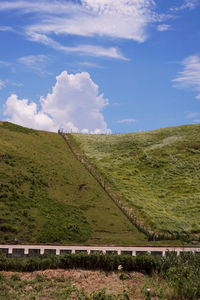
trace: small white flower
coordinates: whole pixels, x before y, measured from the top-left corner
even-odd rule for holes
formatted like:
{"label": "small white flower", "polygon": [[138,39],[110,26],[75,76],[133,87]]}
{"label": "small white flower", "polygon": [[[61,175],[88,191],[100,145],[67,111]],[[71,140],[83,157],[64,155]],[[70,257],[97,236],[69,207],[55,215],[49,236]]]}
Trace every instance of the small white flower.
{"label": "small white flower", "polygon": [[118,270],[122,270],[123,268],[122,264],[121,266],[120,264],[118,267]]}

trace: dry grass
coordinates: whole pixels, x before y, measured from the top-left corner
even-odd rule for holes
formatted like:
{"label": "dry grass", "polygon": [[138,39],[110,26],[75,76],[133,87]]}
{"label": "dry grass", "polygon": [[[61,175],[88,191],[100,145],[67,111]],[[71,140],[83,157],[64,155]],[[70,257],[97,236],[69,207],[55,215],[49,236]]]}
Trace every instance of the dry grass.
{"label": "dry grass", "polygon": [[[62,290],[70,285],[78,290],[84,290],[88,295],[95,291],[101,290],[105,288],[107,294],[117,295],[122,294],[124,289],[125,289],[129,292],[129,296],[135,299],[144,299],[141,294],[141,289],[144,284],[145,280],[145,275],[140,273],[134,272],[127,273],[127,279],[123,281],[119,279],[119,272],[113,272],[107,273],[100,271],[74,270],[67,270],[59,269],[57,270],[52,270],[38,271],[30,273],[26,273],[0,272],[1,275],[8,280],[8,283],[10,294],[14,296],[13,283],[13,275],[18,276],[18,280],[23,288],[19,289],[20,293],[21,299],[30,299],[36,294],[36,299],[66,299],[64,298],[56,298],[56,293],[54,297],[54,292],[58,289]],[[36,293],[37,290],[37,286],[42,284],[41,290]],[[23,286],[22,282],[26,283]]]}

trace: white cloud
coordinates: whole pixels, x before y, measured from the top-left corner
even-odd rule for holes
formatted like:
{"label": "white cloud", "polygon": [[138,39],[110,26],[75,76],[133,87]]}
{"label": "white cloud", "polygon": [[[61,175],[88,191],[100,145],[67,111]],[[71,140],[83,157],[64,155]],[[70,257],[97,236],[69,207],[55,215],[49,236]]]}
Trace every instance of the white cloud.
{"label": "white cloud", "polygon": [[34,66],[39,63],[39,64],[45,62],[47,58],[45,55],[28,55],[30,56],[25,56],[18,59],[18,61],[30,67]]}
{"label": "white cloud", "polygon": [[135,123],[136,121],[136,119],[132,118],[128,118],[126,119],[116,121],[119,123]]}
{"label": "white cloud", "polygon": [[[114,47],[108,47],[96,45],[65,45],[58,42],[58,35],[68,35],[88,37],[107,37],[111,42],[113,39],[128,39],[143,43],[148,37],[148,31],[152,23],[158,23],[173,17],[168,14],[159,14],[157,5],[155,0],[80,0],[74,1],[52,0],[38,0],[32,1],[28,0],[18,1],[7,1],[1,0],[0,7],[0,11],[9,11],[13,10],[20,14],[31,14],[34,18],[31,19],[31,23],[23,25],[26,38],[35,42],[39,42],[58,50],[62,50],[71,53],[80,53],[86,55],[105,57],[119,59],[125,59],[123,55]],[[186,8],[193,9],[199,4],[199,0],[184,0],[183,4],[178,7],[171,8],[171,11],[178,11]],[[162,24],[157,26],[157,31],[165,31],[170,29],[170,25]],[[4,27],[5,30],[9,30],[9,27]]]}
{"label": "white cloud", "polygon": [[[86,55],[112,58],[119,59],[126,59],[116,47],[108,47],[97,45],[82,44],[73,46],[59,43],[59,35],[66,36],[70,35],[86,37],[100,37],[107,38],[107,42],[113,41],[113,39],[127,39],[136,41],[141,43],[147,40],[148,36],[148,31],[152,23],[158,23],[172,17],[164,14],[159,14],[157,5],[155,0],[79,0],[75,1],[49,0],[39,0],[31,1],[27,0],[21,1],[6,1],[2,0],[0,4],[0,10],[9,11],[13,10],[21,14],[27,14],[31,13],[34,17],[31,23],[24,25],[24,31],[26,38],[32,41],[42,43],[55,49],[64,51],[68,53],[78,53]],[[165,31],[170,29],[170,25],[163,24],[157,26],[157,31]],[[189,2],[193,2],[196,0],[187,0],[187,6]]]}
{"label": "white cloud", "polygon": [[29,104],[27,99],[18,99],[17,95],[13,94],[7,99],[4,114],[5,115],[10,117],[7,120],[17,124],[36,129],[40,129],[45,130],[54,131],[57,129],[54,124],[52,119],[46,114],[41,112],[37,112],[37,104],[33,102]]}
{"label": "white cloud", "polygon": [[15,1],[4,1],[2,0],[0,4],[0,9],[1,11],[8,10],[20,10],[23,14],[40,12],[44,13],[48,13],[63,14],[64,11],[69,11],[69,13],[73,11],[74,11],[75,7],[72,2],[68,2],[64,3],[63,1],[50,1],[46,0],[42,1],[38,0],[33,1],[25,0],[19,1],[21,0]]}
{"label": "white cloud", "polygon": [[13,31],[13,28],[9,26],[0,26],[0,31]]}
{"label": "white cloud", "polygon": [[87,68],[87,67],[90,68],[103,68],[101,66],[96,63],[88,61],[83,61],[85,62],[79,62],[78,64]]}
{"label": "white cloud", "polygon": [[33,25],[28,28],[32,31],[43,34],[49,34],[53,33],[57,34],[65,34],[85,36],[95,36],[95,35],[135,40],[142,43],[147,37],[146,30],[148,24],[155,20],[156,16],[154,12],[154,0],[131,0],[127,1],[121,0],[82,0],[80,5],[76,4],[75,7],[78,9],[73,13],[69,14],[67,9],[63,11],[63,15],[56,15],[46,16],[44,20],[38,24]]}
{"label": "white cloud", "polygon": [[61,47],[67,52],[77,52],[88,55],[93,56],[99,56],[111,58],[116,59],[128,60],[114,47],[106,48],[100,46],[90,45],[79,45],[81,46],[73,47]]}
{"label": "white cloud", "polygon": [[0,66],[4,66],[7,67],[11,66],[11,63],[7,61],[4,61],[0,60]]}
{"label": "white cloud", "polygon": [[64,52],[71,53],[78,53],[92,56],[97,57],[106,57],[116,59],[128,60],[120,53],[120,51],[114,47],[108,48],[92,45],[79,45],[74,47],[62,46],[62,45],[51,38],[44,34],[40,34],[33,32],[27,31],[27,38],[32,41],[39,42],[43,44],[47,45],[57,50],[66,51]]}
{"label": "white cloud", "polygon": [[200,123],[199,116],[200,118],[200,113],[198,112],[185,112],[186,118],[189,119],[194,123]]}
{"label": "white cloud", "polygon": [[0,6],[0,10],[17,10],[23,14],[28,13],[37,14],[37,23],[27,26],[27,31],[37,34],[42,34],[47,35],[54,34],[58,35],[61,34],[85,36],[105,36],[112,38],[131,39],[140,42],[144,42],[147,38],[148,32],[147,34],[148,25],[153,22],[159,20],[159,15],[155,12],[156,8],[154,0],[84,0],[76,1],[76,3],[59,1],[51,0],[53,1],[36,1],[31,3],[30,1],[1,1]]}
{"label": "white cloud", "polygon": [[40,100],[41,109],[38,110],[37,104],[33,102],[29,103],[27,99],[20,100],[16,95],[12,95],[7,99],[4,114],[8,116],[8,120],[15,123],[29,127],[43,130],[56,131],[60,128],[65,128],[63,130],[96,133],[110,133],[101,111],[108,103],[108,100],[104,98],[103,94],[99,94],[98,87],[92,80],[89,73],[83,72],[84,73],[69,74],[64,70],[57,78],[56,84],[52,87],[52,92],[45,97],[41,97]]}
{"label": "white cloud", "polygon": [[38,72],[43,74],[44,73],[44,69],[47,63],[48,57],[45,55],[30,55],[28,56],[20,57],[18,60],[18,62]]}
{"label": "white cloud", "polygon": [[163,31],[167,31],[171,29],[171,25],[166,24],[162,24],[157,26],[157,30],[163,32]]}
{"label": "white cloud", "polygon": [[196,8],[199,4],[199,0],[184,0],[182,5],[178,6],[179,7],[174,7],[169,10],[174,11],[180,11],[185,9],[189,9],[191,10]]}
{"label": "white cloud", "polygon": [[195,98],[200,99],[200,56],[194,55],[195,56],[190,56],[183,60],[182,62],[183,70],[180,72],[178,74],[176,78],[172,80],[175,84],[174,87],[181,88],[191,88],[196,91],[198,92],[198,94]]}
{"label": "white cloud", "polygon": [[186,114],[186,118],[187,118],[191,119],[196,118],[200,116],[200,113],[198,112],[187,112]]}
{"label": "white cloud", "polygon": [[25,85],[22,83],[9,80],[9,83],[14,86],[18,87],[22,87]]}
{"label": "white cloud", "polygon": [[0,80],[0,90],[4,88],[6,86],[4,81],[2,80]]}

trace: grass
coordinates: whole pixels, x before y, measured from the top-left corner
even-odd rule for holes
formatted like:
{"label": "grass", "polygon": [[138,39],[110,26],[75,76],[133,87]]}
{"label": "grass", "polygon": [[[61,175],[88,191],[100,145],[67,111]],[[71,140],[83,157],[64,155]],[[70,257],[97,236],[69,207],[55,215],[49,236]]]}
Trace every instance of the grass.
{"label": "grass", "polygon": [[[74,255],[67,255],[57,258],[51,256],[47,257],[19,259],[7,258],[0,256],[1,263],[0,272],[0,299],[61,299],[104,300],[157,299],[198,300],[200,296],[200,256],[197,254],[191,254],[187,253],[179,256],[172,252],[165,257],[156,257],[148,254],[144,255],[139,255],[135,258],[130,256],[104,255],[88,255],[84,254]],[[35,269],[39,271],[30,272],[29,271]],[[15,272],[8,272],[8,270],[15,270]],[[100,261],[105,263],[101,265]],[[72,263],[69,263],[70,258]],[[7,263],[10,259],[10,264]],[[32,265],[33,268],[28,268]],[[41,264],[38,263],[40,259]]]}
{"label": "grass", "polygon": [[199,240],[200,236],[200,129],[200,125],[186,125],[184,126],[172,127],[146,132],[128,134],[110,135],[98,135],[76,134],[68,135],[72,144],[84,155],[93,167],[105,178],[107,182],[117,190],[121,192],[124,198],[125,205],[132,209],[143,221],[146,226],[151,228],[154,232],[175,237],[184,237],[191,240]]}
{"label": "grass", "polygon": [[[30,300],[49,299],[63,299],[100,300],[115,300],[148,299],[147,294],[147,289],[151,288],[152,299],[189,299],[186,297],[178,297],[173,289],[168,282],[157,275],[151,277],[140,273],[130,272],[126,272],[122,273],[127,277],[122,283],[119,278],[120,275],[115,272],[106,273],[98,271],[91,271],[77,270],[71,271],[60,270],[56,271],[52,270],[47,270],[47,272],[39,272],[31,274],[13,273],[8,273],[4,272],[0,273],[0,296],[1,300],[9,300],[13,299],[17,300],[24,299]],[[190,298],[194,300],[199,298]],[[86,288],[86,281],[88,286]]]}
{"label": "grass", "polygon": [[105,192],[96,181],[76,159],[62,137],[56,133],[52,133],[32,130],[6,122],[0,122],[0,244],[19,243],[85,244],[120,244],[124,245],[129,244],[142,245],[147,243],[146,237],[136,229],[116,206]]}
{"label": "grass", "polygon": [[[129,279],[126,280],[125,287],[130,298],[124,296],[122,281],[121,283],[117,273],[111,273],[107,274],[103,272],[95,271],[73,270],[75,271],[57,270],[58,271],[48,270],[45,272],[39,272],[30,274],[14,273],[8,273],[4,272],[0,273],[0,298],[5,300],[16,299],[27,299],[31,300],[36,299],[66,299],[97,300],[115,300],[119,299],[124,300],[135,298],[136,294],[135,291],[137,287],[137,294],[141,296],[140,288],[141,290],[144,279],[144,275],[138,273],[129,275]],[[132,288],[127,285],[131,284]],[[139,287],[135,285],[139,283]]]}

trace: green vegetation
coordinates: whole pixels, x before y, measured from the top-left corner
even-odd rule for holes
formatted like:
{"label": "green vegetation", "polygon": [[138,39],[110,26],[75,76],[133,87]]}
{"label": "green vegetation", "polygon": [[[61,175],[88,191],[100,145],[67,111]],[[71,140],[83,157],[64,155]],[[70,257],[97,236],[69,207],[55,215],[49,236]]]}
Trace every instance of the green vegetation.
{"label": "green vegetation", "polygon": [[58,256],[47,254],[42,255],[38,257],[27,257],[19,258],[7,257],[4,255],[0,254],[0,271],[32,272],[37,270],[56,269],[60,268],[64,269],[83,268],[81,269],[112,271],[117,270],[119,265],[123,265],[124,271],[133,271],[144,272],[147,274],[152,274],[152,272],[158,268],[161,260],[160,257],[157,257],[149,255],[150,254],[133,256],[127,255],[107,254],[91,253],[93,254],[81,253],[75,254],[65,254]]}
{"label": "green vegetation", "polygon": [[47,243],[74,244],[78,243],[85,244],[145,244],[146,240],[145,236],[139,232],[127,219],[123,214],[114,204],[109,197],[96,181],[76,159],[62,137],[56,133],[52,133],[32,130],[6,122],[0,122],[0,243]]}
{"label": "green vegetation", "polygon": [[13,281],[12,278],[6,278],[2,277],[0,284],[0,296],[2,300],[21,299],[33,300],[38,299],[36,300],[43,299],[55,299],[59,300],[64,299],[72,300],[76,299],[85,300],[126,300],[132,298],[127,298],[126,293],[125,295],[121,294],[118,295],[107,293],[105,289],[98,291],[94,291],[89,294],[83,289],[79,290],[74,286],[70,285],[70,281],[63,280],[65,281],[60,283],[55,280],[60,278],[55,278],[54,280],[50,280],[44,277],[42,282],[38,282],[37,277],[32,280],[25,280]]}
{"label": "green vegetation", "polygon": [[108,185],[121,192],[124,205],[129,208],[136,217],[140,221],[141,227],[148,228],[154,232],[154,237],[160,239],[177,239],[182,238],[186,240],[200,240],[200,129],[200,125],[188,125],[184,126],[174,127],[145,132],[129,134],[105,135],[68,134],[71,143],[89,162],[106,181]]}
{"label": "green vegetation", "polygon": [[64,276],[56,277],[49,279],[48,277],[38,274],[32,279],[22,279],[18,274],[14,273],[10,277],[6,277],[0,274],[0,296],[2,300],[17,299],[70,299],[92,300],[111,299],[115,300],[114,295],[108,295],[113,297],[111,298],[107,296],[104,290],[97,292],[92,292],[89,296],[83,289],[79,290],[73,285],[72,287],[70,280],[65,280]]}
{"label": "green vegetation", "polygon": [[[94,292],[89,295],[83,290],[78,290],[74,285],[71,285],[72,275],[67,283],[64,277],[55,278],[51,280],[47,280],[44,275],[38,274],[31,281],[21,280],[19,274],[14,274],[6,279],[0,272],[0,293],[1,299],[19,299],[26,296],[26,299],[35,299],[32,297],[37,295],[37,299],[41,299],[48,295],[50,299],[95,299],[99,300],[112,299],[138,299],[134,297],[130,297],[131,289],[130,283],[128,284],[129,290],[127,289],[126,280],[134,279],[134,274],[130,272],[142,272],[145,276],[145,280],[141,290],[143,297],[148,295],[147,289],[150,288],[150,295],[156,299],[199,299],[200,295],[200,255],[190,253],[178,256],[173,252],[164,257],[157,257],[147,254],[134,257],[127,255],[113,255],[91,254],[89,255],[84,253],[59,256],[49,256],[45,255],[37,258],[7,258],[1,255],[0,258],[0,271],[31,272],[36,270],[55,269],[74,269],[101,270],[107,272],[107,277],[110,271],[117,272],[123,286],[123,294],[119,295],[106,295],[105,290]],[[79,274],[79,282],[83,278],[85,281],[85,275],[81,278]]]}

